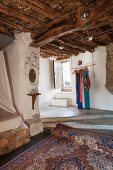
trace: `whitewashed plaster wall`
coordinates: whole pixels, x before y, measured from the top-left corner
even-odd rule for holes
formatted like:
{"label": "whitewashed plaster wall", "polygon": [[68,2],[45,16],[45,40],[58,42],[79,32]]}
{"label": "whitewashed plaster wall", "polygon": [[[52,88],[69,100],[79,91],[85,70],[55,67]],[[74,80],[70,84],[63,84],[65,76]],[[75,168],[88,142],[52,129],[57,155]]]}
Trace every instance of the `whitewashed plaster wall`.
{"label": "whitewashed plaster wall", "polygon": [[18,111],[23,117],[25,119],[31,119],[33,115],[37,114],[37,113],[39,114],[38,100],[38,96],[35,103],[35,108],[36,109],[32,110],[32,100],[31,96],[26,95],[30,92],[31,89],[38,88],[37,84],[35,85],[31,85],[26,77],[25,72],[25,64],[26,58],[32,54],[32,52],[38,55],[40,55],[40,50],[38,47],[37,49],[29,47],[29,45],[31,41],[30,34],[26,33],[15,34],[15,40],[12,44],[7,47],[8,61],[10,72],[11,79],[13,90],[15,104]]}
{"label": "whitewashed plaster wall", "polygon": [[[91,82],[90,94],[91,108],[101,109],[108,110],[113,110],[113,95],[105,88],[106,76],[106,55],[107,57],[106,51],[106,47],[97,47],[93,55],[94,62],[96,65],[94,67],[94,73],[93,71],[93,67],[89,67],[90,80]],[[83,62],[82,66],[83,65],[90,63],[92,63],[92,54],[88,52],[84,53],[86,54],[82,53],[78,56],[73,56],[71,59],[71,68],[75,68],[78,67],[78,60],[82,60]],[[75,77],[76,76],[72,75],[72,82],[73,88],[72,86],[73,96],[73,105],[76,105],[76,98],[75,81]]]}
{"label": "whitewashed plaster wall", "polygon": [[51,101],[54,96],[55,93],[59,91],[60,90],[54,89],[54,80],[53,65],[53,61],[48,59],[40,58],[40,68],[39,83],[39,91],[41,94],[41,96],[39,96],[39,103],[40,107],[42,107],[50,104]]}

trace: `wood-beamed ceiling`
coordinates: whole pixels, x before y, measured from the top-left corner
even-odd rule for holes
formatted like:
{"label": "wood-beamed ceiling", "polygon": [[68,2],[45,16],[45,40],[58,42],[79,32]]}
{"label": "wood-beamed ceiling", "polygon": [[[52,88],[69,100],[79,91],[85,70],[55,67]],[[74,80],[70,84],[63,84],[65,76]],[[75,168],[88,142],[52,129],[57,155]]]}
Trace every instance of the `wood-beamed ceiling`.
{"label": "wood-beamed ceiling", "polygon": [[[101,46],[105,46],[111,42],[113,42],[113,1],[103,0],[53,0],[32,0],[34,1],[28,0],[0,0],[0,32],[7,34],[11,36],[14,36],[15,31],[24,32],[31,32],[32,41],[30,46],[35,47],[41,47],[41,53],[42,57],[54,57],[57,59],[64,59],[68,58],[73,55],[77,55],[86,51],[92,52],[96,47]],[[88,15],[87,19],[83,20],[81,16],[84,11]],[[91,42],[90,40],[91,36],[93,38]]]}

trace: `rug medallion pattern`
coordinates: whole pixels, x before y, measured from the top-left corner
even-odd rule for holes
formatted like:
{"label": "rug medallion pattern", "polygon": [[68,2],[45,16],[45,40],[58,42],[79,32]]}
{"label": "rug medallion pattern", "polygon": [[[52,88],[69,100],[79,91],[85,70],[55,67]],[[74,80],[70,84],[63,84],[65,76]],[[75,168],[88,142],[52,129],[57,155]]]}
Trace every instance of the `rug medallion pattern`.
{"label": "rug medallion pattern", "polygon": [[44,140],[40,143],[37,144],[30,149],[19,156],[1,168],[0,170],[113,170],[113,137],[109,135],[100,134],[98,133],[92,132],[85,130],[74,129],[64,125],[58,124],[54,129],[51,136]]}

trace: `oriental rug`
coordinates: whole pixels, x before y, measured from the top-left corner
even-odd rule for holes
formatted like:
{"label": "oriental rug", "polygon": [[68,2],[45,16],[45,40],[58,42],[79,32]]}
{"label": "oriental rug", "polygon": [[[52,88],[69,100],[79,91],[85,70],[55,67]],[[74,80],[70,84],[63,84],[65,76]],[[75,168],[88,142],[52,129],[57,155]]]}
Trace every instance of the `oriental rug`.
{"label": "oriental rug", "polygon": [[1,168],[0,170],[113,170],[113,138],[112,136],[99,133],[92,132],[85,130],[76,129],[60,124],[58,124],[53,130],[53,131],[52,135],[47,138],[40,143],[37,144],[25,152],[20,155],[16,158],[2,167]]}

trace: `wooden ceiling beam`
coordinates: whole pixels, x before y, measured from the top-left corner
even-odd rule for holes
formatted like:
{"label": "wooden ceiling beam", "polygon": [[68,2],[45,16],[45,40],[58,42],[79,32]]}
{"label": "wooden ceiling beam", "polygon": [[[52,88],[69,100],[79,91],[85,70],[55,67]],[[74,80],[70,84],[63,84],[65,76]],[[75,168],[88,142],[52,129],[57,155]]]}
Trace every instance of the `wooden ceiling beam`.
{"label": "wooden ceiling beam", "polygon": [[[81,29],[86,29],[86,28],[88,29],[94,27],[99,27],[101,22],[103,23],[101,24],[104,24],[110,20],[110,17],[113,18],[113,16],[107,16],[106,14],[106,17],[102,17],[105,13],[107,11],[113,7],[113,1],[110,1],[108,4],[108,0],[104,0],[104,2],[100,4],[95,8],[97,9],[94,9],[90,10],[90,15],[88,19],[83,22],[80,17],[80,12],[81,14],[82,9],[78,9],[78,12],[76,16],[77,22],[75,24],[63,25],[58,27],[54,27],[54,28],[50,30],[50,29],[40,37],[36,40],[31,43],[31,46],[36,47],[34,46],[39,46],[39,47],[49,43],[49,42],[54,41],[54,40],[59,38],[60,37],[69,33],[73,33],[74,31],[83,30]],[[107,10],[106,10],[105,6],[106,4],[107,6]]]}
{"label": "wooden ceiling beam", "polygon": [[9,26],[11,28],[24,32],[30,32],[31,30],[24,28],[24,27],[14,23],[13,21],[13,23],[10,21],[9,20],[0,18],[0,22],[1,24]]}
{"label": "wooden ceiling beam", "polygon": [[54,18],[60,17],[60,12],[59,12],[56,10],[47,5],[41,1],[40,0],[36,0],[30,1],[32,0],[27,0],[27,3],[28,1],[31,5],[31,3],[35,5],[38,9],[40,14],[44,15],[49,18],[52,19],[56,19]]}
{"label": "wooden ceiling beam", "polygon": [[12,37],[14,37],[14,35],[10,32],[3,26],[1,24],[0,28],[0,32],[1,32],[8,35]]}
{"label": "wooden ceiling beam", "polygon": [[53,52],[46,50],[42,50],[41,48],[41,56],[44,58],[48,58],[52,57],[53,59],[53,57],[58,60],[66,59],[70,58],[70,55],[69,55],[65,54],[67,55],[63,54],[61,56],[61,54],[54,52],[53,54]]}
{"label": "wooden ceiling beam", "polygon": [[42,49],[43,49],[47,50],[46,49],[54,52],[54,51],[59,53],[60,54],[67,54],[71,56],[75,54],[77,54],[79,53],[75,51],[71,51],[70,49],[70,51],[66,49],[59,50],[61,49],[51,46],[53,45],[48,44],[42,47]]}
{"label": "wooden ceiling beam", "polygon": [[59,51],[55,50],[54,51],[50,49],[43,49],[45,48],[41,49],[41,51],[43,51],[49,53],[53,56],[56,54],[58,56],[67,56],[65,55],[72,56],[70,54],[64,53],[59,53]]}
{"label": "wooden ceiling beam", "polygon": [[60,57],[58,57],[57,60],[61,60],[60,61],[69,59],[71,57],[67,56],[62,57],[64,56]]}
{"label": "wooden ceiling beam", "polygon": [[[103,36],[104,34],[106,38],[107,37],[111,43],[112,41],[113,43],[113,29],[109,24],[108,26],[102,27],[100,28],[103,34]],[[111,30],[111,31],[110,32],[110,30]]]}
{"label": "wooden ceiling beam", "polygon": [[64,54],[65,56],[66,54],[72,56],[73,54],[73,53],[65,51],[65,50],[60,51],[59,49],[53,48],[52,47],[48,49],[44,47],[41,49],[48,50],[49,51],[58,53],[60,55]]}
{"label": "wooden ceiling beam", "polygon": [[73,52],[71,53],[76,52],[83,52],[81,53],[85,52],[85,51],[75,48],[64,46],[66,47],[62,46],[64,45],[60,46],[60,44],[56,42],[52,42],[48,44],[56,48],[61,50],[62,51],[60,48],[61,47],[64,47],[63,50],[70,52]]}
{"label": "wooden ceiling beam", "polygon": [[[75,51],[80,51],[78,52],[84,53],[85,51],[85,49],[83,49],[78,46],[71,45],[62,41],[58,39],[59,40],[54,40],[60,45],[58,46],[62,46],[67,49],[71,50],[71,49]],[[50,44],[53,43],[55,42],[51,42]]]}
{"label": "wooden ceiling beam", "polygon": [[46,53],[47,53],[51,55],[52,56],[61,56],[59,57],[63,56],[66,56],[68,54],[59,54],[58,52],[52,51],[48,49],[42,49],[41,47],[40,52],[43,53],[41,52]]}
{"label": "wooden ceiling beam", "polygon": [[79,47],[80,46],[72,45],[70,43],[69,44],[70,40],[69,38],[68,44],[66,41],[59,39],[55,40],[57,41],[62,45],[65,47],[66,46],[76,49],[81,50],[79,51],[84,51],[85,53],[85,50],[84,49]]}
{"label": "wooden ceiling beam", "polygon": [[42,49],[40,49],[40,55],[44,58],[49,58],[50,56],[53,57],[53,55],[56,59],[58,55],[58,54],[54,52],[55,53]]}
{"label": "wooden ceiling beam", "polygon": [[[53,41],[64,35],[65,35],[70,32],[70,33],[74,32],[72,31],[72,27],[74,30],[75,26],[76,25],[72,26],[74,25],[64,25],[53,29],[51,29],[46,33],[43,35],[38,39],[31,42],[30,46],[33,47],[41,47],[46,44],[48,44],[48,43]],[[71,32],[70,30],[71,28]]]}
{"label": "wooden ceiling beam", "polygon": [[106,43],[102,41],[101,40],[100,38],[99,42],[96,38],[91,41],[93,42],[98,46],[106,46]]}
{"label": "wooden ceiling beam", "polygon": [[22,20],[23,21],[29,22],[33,24],[40,24],[40,22],[39,21],[32,18],[30,18],[27,16],[21,13],[20,12],[13,9],[9,7],[4,5],[1,3],[0,4],[0,12],[8,16],[10,16],[18,18]]}
{"label": "wooden ceiling beam", "polygon": [[50,30],[54,28],[56,28],[63,25],[70,25],[68,24],[73,25],[71,24],[76,23],[76,13],[75,12],[71,12],[68,14],[64,15],[61,17],[56,19],[49,23],[45,25],[42,25],[38,27],[39,31],[37,32],[33,32],[31,35],[32,39],[37,39],[44,35],[45,34]]}
{"label": "wooden ceiling beam", "polygon": [[27,7],[28,7],[42,15],[51,19],[55,19],[56,17],[60,16],[60,13],[59,13],[55,10],[51,8],[42,2],[35,0],[37,1],[33,0],[34,1],[28,0],[12,0],[15,2],[13,3],[18,3],[26,6]]}
{"label": "wooden ceiling beam", "polygon": [[[76,42],[75,40],[75,42],[66,37],[61,37],[60,40],[61,40],[65,43],[77,48],[81,50],[92,52],[92,47],[88,46],[89,45],[84,44],[80,41]],[[77,36],[79,35],[79,36],[81,35],[76,32]]]}

